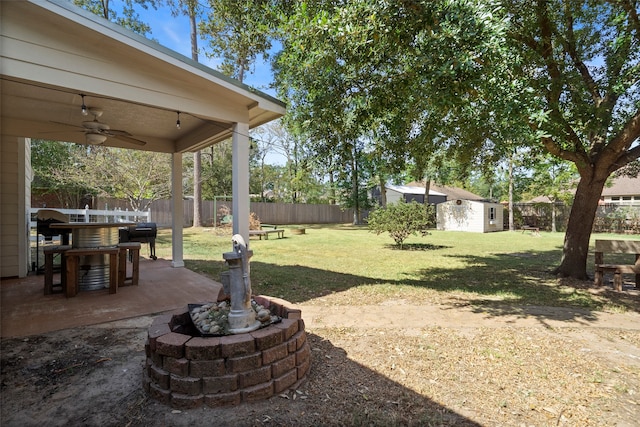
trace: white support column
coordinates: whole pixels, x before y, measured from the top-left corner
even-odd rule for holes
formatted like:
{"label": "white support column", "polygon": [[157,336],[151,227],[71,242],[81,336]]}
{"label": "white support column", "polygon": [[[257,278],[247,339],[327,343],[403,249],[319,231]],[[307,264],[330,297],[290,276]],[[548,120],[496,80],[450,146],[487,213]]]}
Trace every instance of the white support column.
{"label": "white support column", "polygon": [[172,259],[171,263],[172,267],[184,267],[183,250],[183,224],[184,220],[183,201],[182,172],[182,153],[173,153],[172,156],[172,240]]}
{"label": "white support column", "polygon": [[248,123],[235,123],[232,140],[232,185],[233,199],[232,203],[233,215],[233,234],[240,234],[244,238],[246,242],[249,242],[249,218],[250,214],[249,197],[249,132]]}

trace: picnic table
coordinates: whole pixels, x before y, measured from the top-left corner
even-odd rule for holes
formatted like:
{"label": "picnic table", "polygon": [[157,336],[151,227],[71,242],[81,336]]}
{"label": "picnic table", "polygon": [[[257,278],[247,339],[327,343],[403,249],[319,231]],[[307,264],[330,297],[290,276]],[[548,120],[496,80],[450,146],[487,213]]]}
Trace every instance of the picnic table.
{"label": "picnic table", "polygon": [[538,227],[525,225],[521,227],[523,234],[527,231],[530,231],[532,235],[540,236],[540,228]]}
{"label": "picnic table", "polygon": [[[270,234],[276,234],[278,238],[283,238],[285,229],[277,229],[277,225],[265,224],[261,224],[261,230],[249,230],[249,236],[258,236],[261,241],[263,236],[267,241]],[[263,229],[267,227],[269,229]]]}

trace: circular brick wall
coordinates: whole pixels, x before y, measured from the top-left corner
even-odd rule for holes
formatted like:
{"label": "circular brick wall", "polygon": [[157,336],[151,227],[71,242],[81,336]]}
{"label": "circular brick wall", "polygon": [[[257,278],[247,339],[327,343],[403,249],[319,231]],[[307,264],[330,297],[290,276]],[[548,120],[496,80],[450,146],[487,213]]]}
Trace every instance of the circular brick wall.
{"label": "circular brick wall", "polygon": [[143,386],[152,398],[178,409],[196,408],[205,405],[212,407],[236,404],[265,399],[288,389],[297,387],[310,370],[310,351],[300,310],[289,308],[288,301],[262,296],[255,296],[256,302],[270,309],[272,313],[282,318],[282,322],[248,333],[216,337],[199,337],[191,321],[188,308],[157,317],[149,329],[145,347],[147,358],[143,373]]}

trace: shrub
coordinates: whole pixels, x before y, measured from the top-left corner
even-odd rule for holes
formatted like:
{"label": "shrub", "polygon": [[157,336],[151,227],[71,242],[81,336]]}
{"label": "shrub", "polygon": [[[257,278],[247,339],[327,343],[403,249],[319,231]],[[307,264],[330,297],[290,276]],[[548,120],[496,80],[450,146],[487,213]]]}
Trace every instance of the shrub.
{"label": "shrub", "polygon": [[411,235],[416,235],[419,233],[423,236],[428,234],[428,230],[432,225],[432,206],[427,207],[414,201],[408,203],[400,201],[375,210],[369,214],[368,221],[369,231],[379,234],[386,232],[393,238],[396,244],[402,247],[405,239]]}

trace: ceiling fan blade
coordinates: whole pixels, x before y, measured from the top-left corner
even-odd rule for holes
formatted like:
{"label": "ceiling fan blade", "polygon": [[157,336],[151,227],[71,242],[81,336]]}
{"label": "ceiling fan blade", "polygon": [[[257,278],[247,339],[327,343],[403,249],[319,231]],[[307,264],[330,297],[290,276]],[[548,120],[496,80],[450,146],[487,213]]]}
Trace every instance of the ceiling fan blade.
{"label": "ceiling fan blade", "polygon": [[124,130],[109,129],[108,125],[98,121],[97,119],[101,114],[100,115],[96,115],[93,122],[83,122],[83,126],[79,126],[61,122],[52,121],[51,123],[72,127],[80,129],[79,132],[103,135],[107,137],[115,138],[134,145],[142,146],[146,145],[146,141],[135,138],[128,132]]}
{"label": "ceiling fan blade", "polygon": [[112,134],[116,136],[121,136],[132,137],[133,135],[128,132],[124,130],[108,129],[107,132]]}
{"label": "ceiling fan blade", "polygon": [[60,122],[55,121],[51,121],[51,123],[72,127],[78,128],[80,129],[84,129],[84,127],[71,124]]}
{"label": "ceiling fan blade", "polygon": [[49,134],[60,134],[65,133],[63,134],[74,133],[83,133],[86,131],[82,130],[67,130],[65,131],[50,131],[38,132],[38,134],[46,135]]}
{"label": "ceiling fan blade", "polygon": [[107,134],[108,136],[133,144],[137,145],[142,146],[146,145],[146,142],[129,136],[124,135],[112,134]]}

